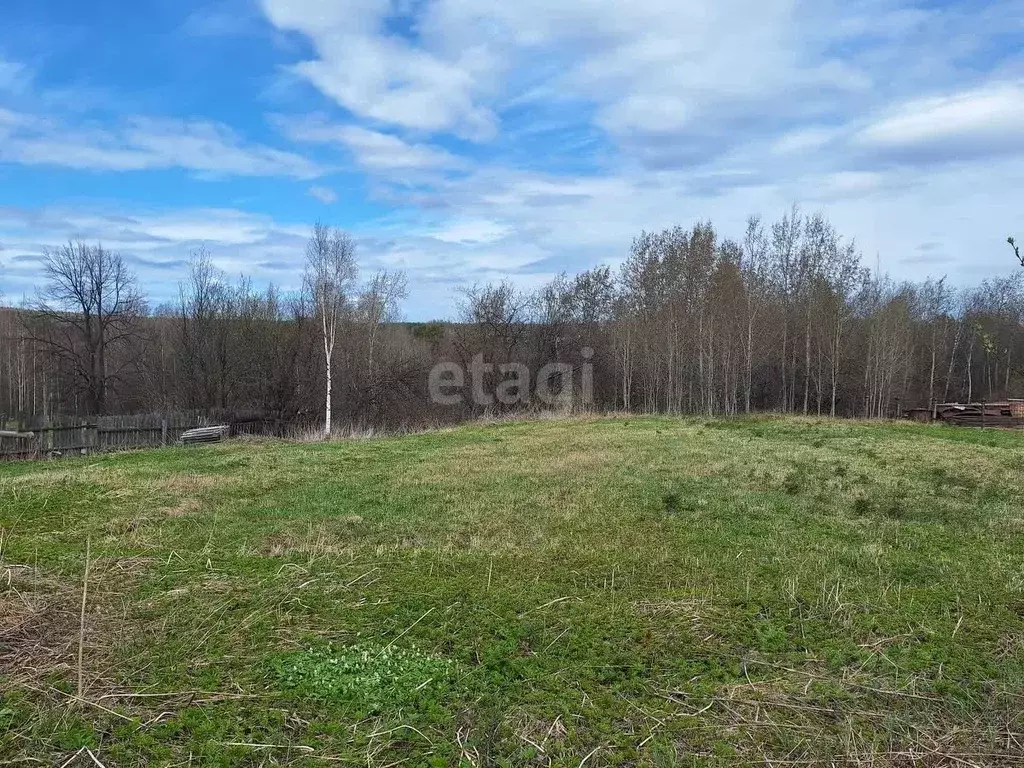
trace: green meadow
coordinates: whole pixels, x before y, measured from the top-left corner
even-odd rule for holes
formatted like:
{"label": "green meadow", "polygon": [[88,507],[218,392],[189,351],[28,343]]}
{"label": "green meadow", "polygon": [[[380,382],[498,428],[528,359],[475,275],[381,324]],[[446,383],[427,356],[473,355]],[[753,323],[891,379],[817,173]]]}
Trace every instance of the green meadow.
{"label": "green meadow", "polygon": [[0,765],[275,765],[446,766],[1017,765],[1024,761],[1024,433],[813,419],[700,419],[608,417],[478,424],[414,435],[318,443],[255,440],[0,466]]}

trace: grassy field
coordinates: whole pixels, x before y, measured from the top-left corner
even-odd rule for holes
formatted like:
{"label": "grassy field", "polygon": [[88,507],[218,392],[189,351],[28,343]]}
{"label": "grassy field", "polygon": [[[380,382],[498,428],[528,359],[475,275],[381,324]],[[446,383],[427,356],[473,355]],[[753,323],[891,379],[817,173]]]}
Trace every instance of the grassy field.
{"label": "grassy field", "polygon": [[93,765],[628,765],[1019,765],[1024,758],[1024,434],[896,424],[799,420],[689,420],[625,417],[477,425],[406,437],[317,444],[253,441],[0,466],[0,762]]}

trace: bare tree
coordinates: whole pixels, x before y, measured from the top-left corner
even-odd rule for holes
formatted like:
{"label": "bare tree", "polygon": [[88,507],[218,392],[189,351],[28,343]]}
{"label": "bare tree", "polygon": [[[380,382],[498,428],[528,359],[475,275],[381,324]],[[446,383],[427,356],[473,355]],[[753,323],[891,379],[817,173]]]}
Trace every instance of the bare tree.
{"label": "bare tree", "polygon": [[767,237],[759,216],[752,216],[748,218],[743,247],[742,273],[745,286],[745,301],[744,376],[744,412],[751,413],[751,401],[754,349],[754,329],[759,320],[758,315],[766,301],[770,276],[769,247]]}
{"label": "bare tree", "polygon": [[782,394],[782,411],[793,410],[795,399],[795,342],[792,346],[794,359],[791,373],[787,374],[789,363],[787,359],[790,339],[792,306],[802,291],[802,277],[798,255],[803,223],[798,207],[794,204],[789,214],[772,226],[770,258],[772,262],[771,277],[779,299],[782,316],[781,376]]}
{"label": "bare tree", "polygon": [[463,289],[459,306],[460,324],[456,326],[453,341],[455,351],[462,359],[463,365],[472,372],[474,390],[473,405],[487,407],[496,405],[489,395],[506,376],[518,375],[512,369],[520,371],[524,354],[528,353],[531,341],[537,337],[537,327],[533,323],[533,312],[537,307],[534,297],[517,289],[509,282],[482,284]]}
{"label": "bare tree", "polygon": [[232,384],[229,336],[234,310],[231,292],[223,273],[214,266],[209,254],[203,247],[190,253],[189,276],[186,282],[180,285],[179,338],[183,376],[184,401],[191,407],[200,407],[206,409],[223,408],[228,405]]}
{"label": "bare tree", "polygon": [[595,326],[609,321],[612,317],[615,300],[615,292],[614,279],[608,266],[602,265],[576,275],[572,283],[572,304],[575,322],[585,326]]}
{"label": "bare tree", "polygon": [[1016,257],[1020,263],[1023,268],[1024,266],[1024,256],[1021,255],[1020,247],[1017,244],[1014,238],[1012,236],[1007,238],[1008,243],[1014,251]]}
{"label": "bare tree", "polygon": [[860,263],[860,255],[853,241],[843,242],[837,235],[831,241],[824,268],[824,281],[829,288],[827,305],[825,313],[830,325],[829,338],[827,344],[827,354],[830,370],[830,416],[836,416],[836,411],[839,376],[844,335],[852,314],[854,296],[868,278]]}
{"label": "bare tree", "polygon": [[374,357],[376,344],[381,327],[386,323],[396,321],[399,316],[399,305],[408,295],[406,274],[402,271],[393,271],[383,270],[376,273],[360,294],[358,302],[358,313],[360,320],[367,325],[367,378],[373,381],[375,361]]}
{"label": "bare tree", "polygon": [[72,242],[58,249],[46,251],[43,265],[44,287],[27,316],[31,337],[69,370],[77,389],[84,395],[86,410],[91,414],[105,413],[109,387],[118,380],[132,357],[114,361],[110,353],[138,336],[140,316],[144,313],[144,302],[137,288],[136,280],[119,254],[80,242]]}
{"label": "bare tree", "polygon": [[325,410],[325,436],[330,436],[332,423],[332,363],[339,329],[349,304],[349,293],[357,276],[357,266],[355,260],[355,242],[345,233],[317,221],[307,244],[305,282],[313,300],[316,312],[320,320],[326,369]]}
{"label": "bare tree", "polygon": [[928,408],[933,409],[935,405],[935,381],[940,343],[945,348],[947,326],[946,322],[951,298],[945,284],[945,277],[937,280],[927,279],[918,289],[922,319],[929,332],[928,400]]}
{"label": "bare tree", "polygon": [[488,355],[500,363],[511,361],[517,347],[526,335],[530,318],[529,312],[534,304],[532,297],[519,291],[509,281],[495,284],[475,285],[464,290],[460,306],[460,314],[464,330],[470,333],[460,335],[457,343],[466,359],[477,353]]}

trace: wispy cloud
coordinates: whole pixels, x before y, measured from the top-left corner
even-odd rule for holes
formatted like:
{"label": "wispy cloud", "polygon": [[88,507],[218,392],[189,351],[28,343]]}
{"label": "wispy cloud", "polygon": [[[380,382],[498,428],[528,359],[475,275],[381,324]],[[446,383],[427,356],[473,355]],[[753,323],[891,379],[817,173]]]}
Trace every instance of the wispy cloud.
{"label": "wispy cloud", "polygon": [[976,88],[944,95],[912,100],[899,106],[866,127],[855,136],[855,143],[884,153],[894,160],[937,162],[961,160],[981,156],[994,156],[1024,151],[1024,81],[990,83]]}
{"label": "wispy cloud", "polygon": [[337,193],[329,187],[318,185],[314,185],[307,190],[307,194],[317,200],[326,205],[334,204],[338,199]]}
{"label": "wispy cloud", "polygon": [[323,171],[313,162],[298,154],[247,141],[228,127],[211,121],[192,121],[169,118],[133,117],[125,119],[115,127],[101,127],[93,125],[65,125],[58,119],[8,111],[0,112],[0,162],[59,167],[95,171],[137,171],[175,168],[216,175],[261,176],[281,176],[306,179],[321,175]]}
{"label": "wispy cloud", "polygon": [[339,145],[349,151],[357,162],[365,168],[380,171],[418,169],[423,170],[453,167],[461,164],[458,159],[446,151],[423,143],[412,143],[394,135],[351,124],[333,124],[322,116],[315,115],[302,118],[275,117],[274,121],[286,136],[297,142]]}
{"label": "wispy cloud", "polygon": [[[185,263],[191,250],[200,246],[207,247],[215,264],[229,275],[248,274],[258,281],[275,281],[287,288],[297,288],[294,278],[295,264],[299,266],[308,232],[304,225],[279,223],[268,217],[231,209],[209,208],[163,212],[143,211],[127,214],[98,207],[88,209],[59,207],[47,207],[42,209],[0,208],[0,230],[5,251],[21,255],[21,262],[8,267],[4,276],[4,291],[9,297],[30,292],[38,267],[33,261],[47,248],[57,246],[71,239],[103,243],[105,247],[119,252],[127,258],[150,289],[156,303],[174,298],[176,290],[173,280],[185,278]],[[253,252],[258,252],[263,260],[276,260],[289,264],[291,271],[270,271],[254,268]]]}
{"label": "wispy cloud", "polygon": [[491,59],[482,46],[472,46],[447,57],[407,43],[400,36],[387,34],[385,27],[390,4],[372,0],[334,5],[295,3],[290,0],[263,0],[263,7],[269,20],[281,30],[300,33],[312,41],[317,53],[316,58],[295,63],[290,69],[341,105],[358,115],[389,124],[426,131],[452,131],[470,138],[487,138],[495,133],[495,118],[490,108],[475,103],[475,95],[480,83],[480,74],[491,67]]}

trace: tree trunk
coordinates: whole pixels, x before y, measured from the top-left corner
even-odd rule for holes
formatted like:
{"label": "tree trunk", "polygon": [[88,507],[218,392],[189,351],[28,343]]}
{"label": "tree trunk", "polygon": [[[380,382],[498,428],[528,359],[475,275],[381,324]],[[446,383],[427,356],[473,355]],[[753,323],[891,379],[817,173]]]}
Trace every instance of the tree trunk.
{"label": "tree trunk", "polygon": [[789,412],[788,403],[787,374],[788,376],[787,365],[788,319],[788,307],[784,311],[782,335],[781,376],[782,385],[781,398],[783,412]]}
{"label": "tree trunk", "polygon": [[934,385],[936,366],[936,332],[933,321],[931,337],[931,361],[929,377],[929,409],[932,409],[934,405]]}
{"label": "tree trunk", "polygon": [[324,431],[325,437],[330,437],[332,424],[332,375],[331,358],[328,354],[326,361],[326,387],[325,410],[325,427]]}
{"label": "tree trunk", "polygon": [[809,298],[806,317],[805,334],[805,376],[803,398],[803,415],[808,415],[809,411],[809,401],[811,372],[810,368],[811,364],[811,305]]}
{"label": "tree trunk", "polygon": [[745,393],[744,394],[745,404],[745,413],[749,414],[751,410],[752,369],[752,363],[753,345],[752,340],[754,319],[752,314],[748,312],[748,317],[746,347]]}
{"label": "tree trunk", "polygon": [[323,341],[325,354],[326,370],[325,424],[324,433],[325,437],[330,437],[332,425],[332,360],[334,344],[333,336],[334,332],[333,325],[329,330],[325,311],[322,319]]}

